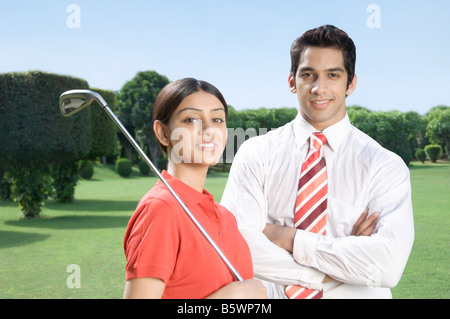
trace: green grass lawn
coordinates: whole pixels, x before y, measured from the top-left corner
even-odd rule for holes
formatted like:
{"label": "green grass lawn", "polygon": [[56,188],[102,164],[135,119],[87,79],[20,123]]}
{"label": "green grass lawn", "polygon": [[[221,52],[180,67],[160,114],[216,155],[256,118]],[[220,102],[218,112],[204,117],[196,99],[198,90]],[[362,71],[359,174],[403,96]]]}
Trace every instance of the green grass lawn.
{"label": "green grass lawn", "polygon": [[439,162],[435,164],[423,164],[414,162],[411,166],[412,199],[413,205],[415,229],[415,239],[412,251],[401,281],[393,291],[394,298],[419,298],[448,299],[450,295],[450,280],[449,276],[450,252],[450,201],[450,162]]}
{"label": "green grass lawn", "polygon": [[[142,177],[136,172],[129,178],[125,179],[118,176],[110,167],[96,166],[93,180],[79,182],[76,192],[76,201],[71,204],[59,204],[52,200],[47,201],[39,219],[23,220],[16,204],[9,202],[0,202],[0,298],[122,298],[125,275],[124,271],[125,261],[122,244],[122,240],[128,220],[139,200],[156,182],[156,177]],[[416,236],[414,247],[401,282],[393,291],[394,298],[449,298],[449,218],[450,164],[422,164],[412,163],[411,170]],[[226,180],[226,175],[208,176],[206,187],[219,202]],[[80,288],[68,288],[67,281],[72,272],[67,272],[67,267],[73,264],[80,266]]]}

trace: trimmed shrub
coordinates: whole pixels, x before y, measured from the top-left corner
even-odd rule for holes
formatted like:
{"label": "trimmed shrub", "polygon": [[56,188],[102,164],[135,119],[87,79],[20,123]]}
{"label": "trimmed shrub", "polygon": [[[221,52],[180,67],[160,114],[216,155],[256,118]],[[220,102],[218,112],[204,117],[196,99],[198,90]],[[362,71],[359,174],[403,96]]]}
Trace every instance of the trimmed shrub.
{"label": "trimmed shrub", "polygon": [[148,164],[143,160],[141,160],[138,165],[139,165],[139,170],[141,175],[146,176],[148,176],[150,173],[150,168]]}
{"label": "trimmed shrub", "polygon": [[90,180],[92,177],[94,173],[94,163],[90,160],[86,160],[82,162],[80,169],[79,174],[82,178],[86,180]]}
{"label": "trimmed shrub", "polygon": [[17,202],[25,217],[37,217],[40,213],[43,202],[49,195],[52,190],[51,166],[69,164],[86,157],[90,150],[90,139],[91,135],[90,112],[81,112],[69,118],[62,116],[59,110],[59,96],[65,91],[71,89],[89,89],[88,83],[82,79],[36,71],[25,73],[10,73],[0,74],[0,135],[2,139],[0,146],[0,167],[9,174],[11,183],[11,198]]}
{"label": "trimmed shrub", "polygon": [[9,175],[0,168],[0,200],[10,200],[11,198],[11,182],[7,175]]}
{"label": "trimmed shrub", "polygon": [[424,150],[428,157],[432,163],[436,163],[438,156],[441,153],[442,149],[440,145],[432,144],[431,145],[427,145]]}
{"label": "trimmed shrub", "polygon": [[58,203],[70,203],[73,201],[75,193],[75,188],[78,182],[78,167],[76,162],[55,165],[52,170],[54,192],[53,196]]}
{"label": "trimmed shrub", "polygon": [[420,148],[418,149],[417,149],[415,153],[415,157],[423,163],[424,163],[426,158],[426,154],[424,150]]}
{"label": "trimmed shrub", "polygon": [[2,139],[0,146],[0,162],[5,170],[10,171],[7,167],[13,161],[20,165],[26,165],[32,161],[36,167],[42,166],[46,167],[53,163],[65,163],[84,158],[90,151],[91,128],[90,121],[90,112],[81,112],[69,118],[62,116],[59,110],[59,97],[64,91],[77,88],[82,89],[88,89],[88,83],[81,79],[42,72],[35,71],[27,73],[14,73],[0,74],[0,135]]}
{"label": "trimmed shrub", "polygon": [[[109,116],[95,100],[90,107],[89,106],[91,123],[91,145],[90,152],[86,158],[93,159],[102,156],[114,156],[117,152],[117,134],[118,130],[113,121],[109,117]],[[114,108],[115,96],[113,91],[92,88],[92,90],[100,94],[105,100],[112,111],[114,112]]]}
{"label": "trimmed shrub", "polygon": [[115,167],[118,174],[123,177],[127,177],[131,176],[132,168],[132,163],[129,159],[125,158],[119,158],[116,162]]}
{"label": "trimmed shrub", "polygon": [[48,171],[42,169],[38,169],[31,163],[28,165],[24,165],[20,167],[17,167],[9,172],[11,179],[11,197],[17,202],[20,209],[26,218],[30,218],[39,217],[42,206],[51,193],[52,189],[52,179]]}

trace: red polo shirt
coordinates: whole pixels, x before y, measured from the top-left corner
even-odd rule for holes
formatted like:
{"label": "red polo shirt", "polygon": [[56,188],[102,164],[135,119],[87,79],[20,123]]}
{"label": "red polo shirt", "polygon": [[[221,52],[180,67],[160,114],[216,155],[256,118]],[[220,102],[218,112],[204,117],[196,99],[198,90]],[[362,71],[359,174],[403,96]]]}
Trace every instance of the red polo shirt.
{"label": "red polo shirt", "polygon": [[[124,248],[127,262],[126,269],[126,280],[142,277],[152,277],[162,279],[166,285],[163,297],[169,299],[204,298],[235,279],[232,273],[209,243],[197,228],[164,184],[160,181],[142,198],[128,224],[124,239]],[[251,256],[247,244],[239,232],[235,218],[226,208],[215,202],[213,196],[205,190],[201,193],[163,171],[163,176],[215,242],[244,279],[253,278],[253,272]]]}

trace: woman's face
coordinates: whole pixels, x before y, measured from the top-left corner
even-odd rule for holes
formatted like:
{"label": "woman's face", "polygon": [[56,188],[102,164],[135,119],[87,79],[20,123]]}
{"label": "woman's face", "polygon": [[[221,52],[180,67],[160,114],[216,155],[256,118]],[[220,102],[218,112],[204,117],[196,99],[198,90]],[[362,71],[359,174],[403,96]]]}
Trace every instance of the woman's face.
{"label": "woman's face", "polygon": [[227,138],[227,130],[225,116],[225,109],[221,102],[213,95],[204,91],[199,91],[186,97],[174,112],[169,120],[167,127],[170,138],[170,143],[168,146],[168,154],[171,160],[175,163],[190,163],[211,166],[217,164],[223,152]]}

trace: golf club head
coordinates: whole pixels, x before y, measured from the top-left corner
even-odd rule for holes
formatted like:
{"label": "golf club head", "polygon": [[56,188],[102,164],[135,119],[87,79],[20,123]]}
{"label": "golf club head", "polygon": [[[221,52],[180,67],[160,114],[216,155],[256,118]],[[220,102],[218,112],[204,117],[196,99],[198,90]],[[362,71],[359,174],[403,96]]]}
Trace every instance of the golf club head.
{"label": "golf club head", "polygon": [[106,107],[107,105],[104,99],[97,93],[89,90],[76,89],[74,90],[70,90],[65,92],[61,95],[59,101],[61,114],[68,117],[82,110],[91,104],[94,100],[98,102],[102,107]]}

